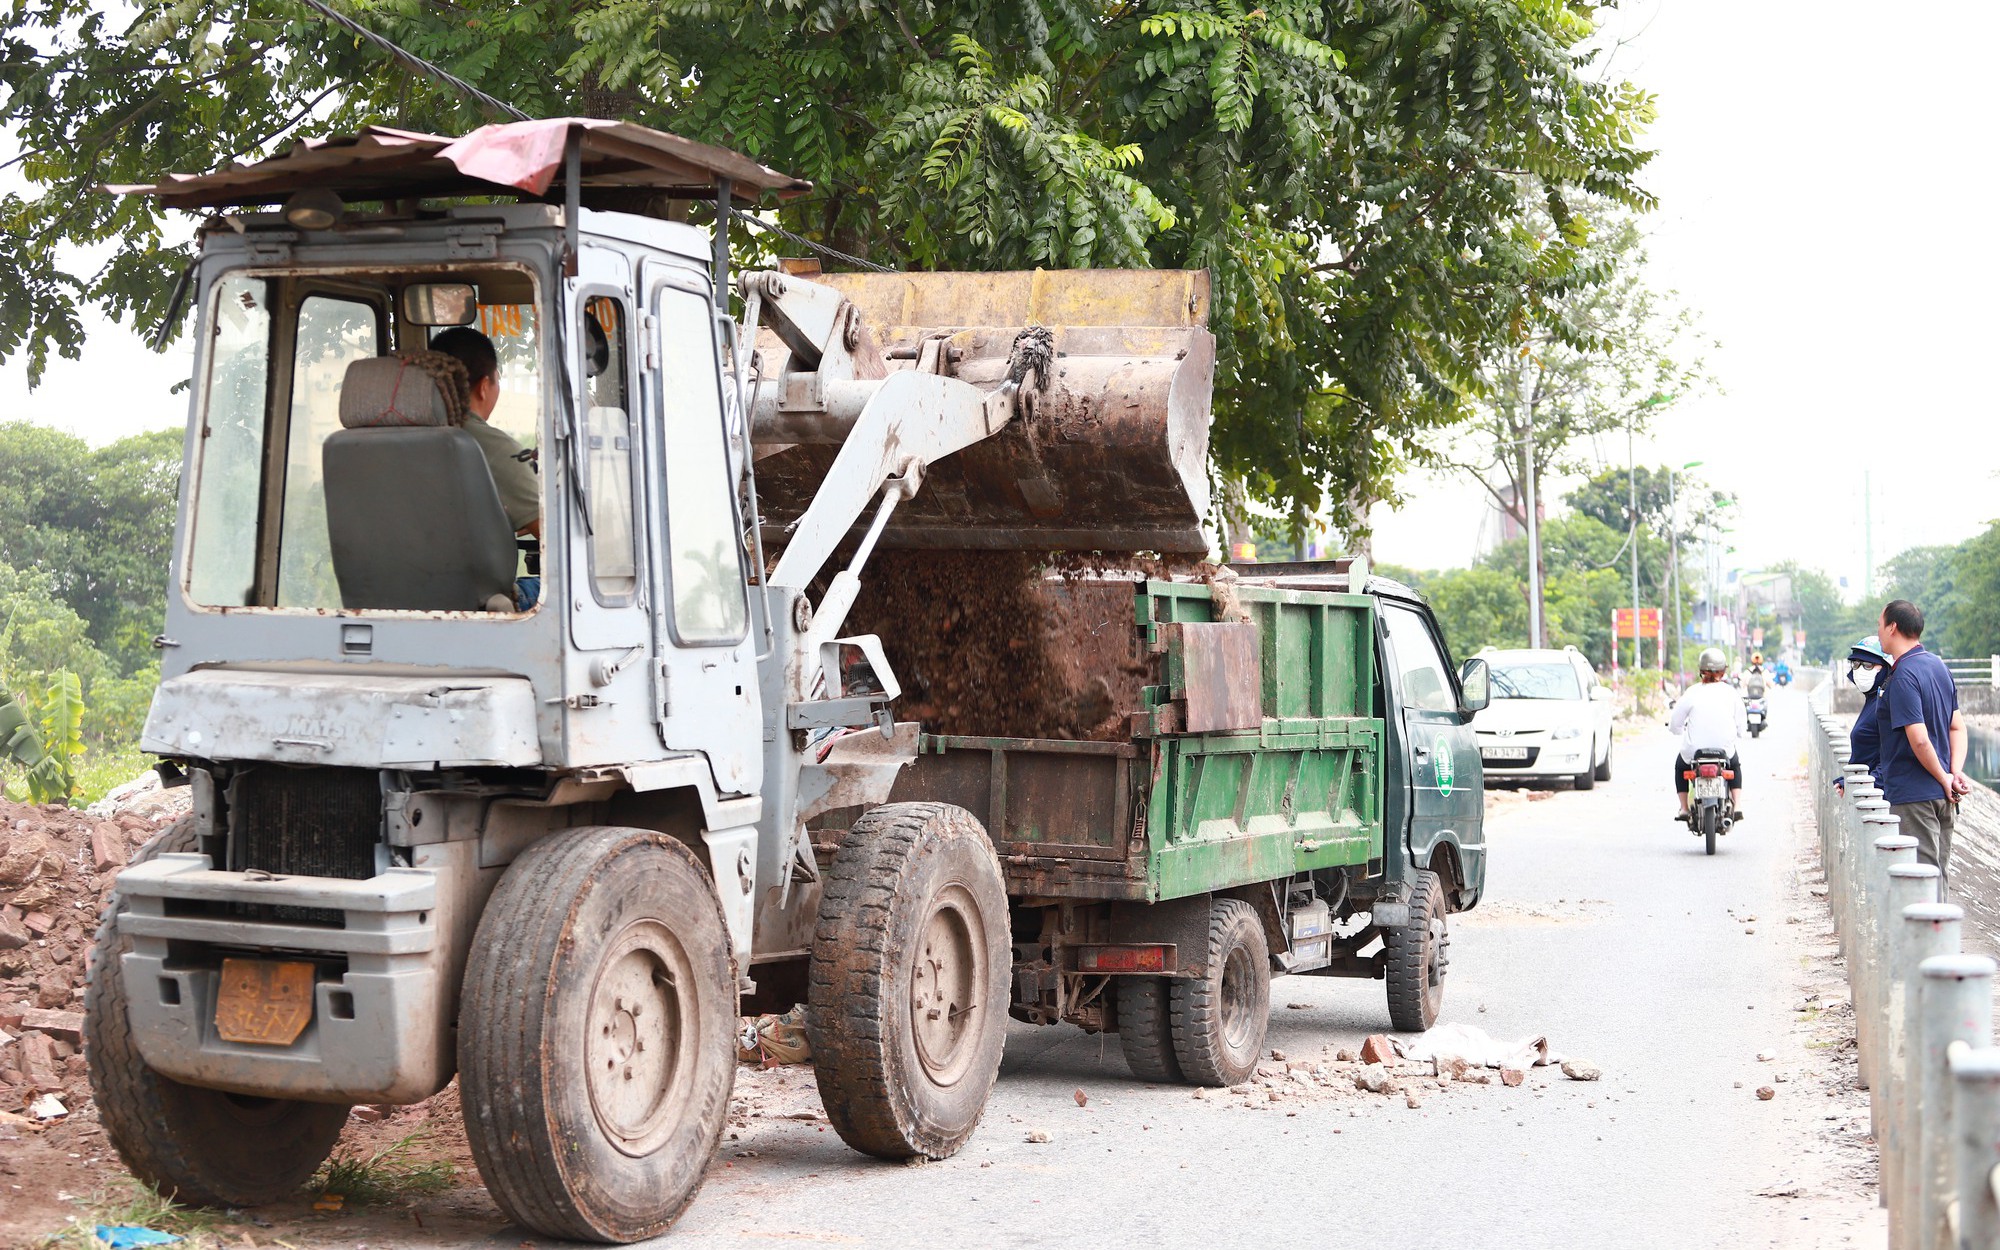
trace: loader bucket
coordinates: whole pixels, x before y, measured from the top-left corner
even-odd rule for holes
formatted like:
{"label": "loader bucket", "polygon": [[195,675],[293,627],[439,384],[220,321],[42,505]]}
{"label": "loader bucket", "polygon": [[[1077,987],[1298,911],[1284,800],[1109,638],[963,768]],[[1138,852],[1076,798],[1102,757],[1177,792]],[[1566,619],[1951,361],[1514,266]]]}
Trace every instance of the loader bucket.
{"label": "loader bucket", "polygon": [[[1206,470],[1215,349],[1208,329],[1209,280],[1206,271],[1095,271],[845,274],[813,278],[838,290],[856,306],[889,371],[914,367],[927,339],[946,338],[946,371],[985,389],[1003,384],[1016,337],[1027,326],[1050,326],[1058,355],[1046,388],[1027,394],[1020,413],[1006,429],[933,465],[917,495],[899,507],[881,542],[886,546],[940,549],[1205,553],[1209,545],[1200,528],[1209,500]],[[769,543],[782,544],[782,531],[810,503],[838,449],[830,440],[760,448],[756,475]]]}

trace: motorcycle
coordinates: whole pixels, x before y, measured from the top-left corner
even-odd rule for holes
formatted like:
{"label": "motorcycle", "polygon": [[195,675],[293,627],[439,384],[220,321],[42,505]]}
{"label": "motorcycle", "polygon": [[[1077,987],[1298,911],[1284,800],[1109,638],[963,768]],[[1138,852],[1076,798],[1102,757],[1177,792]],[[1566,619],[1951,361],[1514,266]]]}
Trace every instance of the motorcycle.
{"label": "motorcycle", "polygon": [[1753,739],[1760,736],[1766,726],[1767,714],[1765,700],[1760,697],[1747,700],[1745,711],[1748,730]]}
{"label": "motorcycle", "polygon": [[1781,663],[1774,669],[1774,679],[1779,686],[1788,686],[1793,678],[1788,666]]}
{"label": "motorcycle", "polygon": [[1726,834],[1736,819],[1730,788],[1735,773],[1728,768],[1728,753],[1711,749],[1698,749],[1693,762],[1685,765],[1684,777],[1689,781],[1689,807],[1685,819],[1692,834],[1705,839],[1706,855],[1715,855],[1718,834]]}

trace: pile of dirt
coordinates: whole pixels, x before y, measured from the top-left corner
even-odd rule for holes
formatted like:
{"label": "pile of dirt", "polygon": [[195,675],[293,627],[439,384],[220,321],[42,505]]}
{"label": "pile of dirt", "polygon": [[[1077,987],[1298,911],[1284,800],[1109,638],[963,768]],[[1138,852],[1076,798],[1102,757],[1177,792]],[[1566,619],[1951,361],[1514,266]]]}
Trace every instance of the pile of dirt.
{"label": "pile of dirt", "polygon": [[190,795],[185,788],[162,792],[155,783],[130,787],[88,812],[57,805],[30,805],[0,801],[0,1112],[29,1110],[43,1095],[53,1095],[73,1114],[87,1099],[86,1067],[80,1048],[81,1009],[87,961],[100,914],[117,876],[133,852],[186,812]]}
{"label": "pile of dirt", "polygon": [[1026,552],[890,551],[876,556],[850,621],[855,632],[878,634],[904,689],[896,709],[899,719],[921,721],[927,731],[952,735],[1112,740],[1126,736],[1126,715],[1140,708],[1140,690],[1153,676],[1154,663],[1134,622],[1135,581],[1171,573],[1164,565],[1143,559],[1071,558],[1051,569]]}

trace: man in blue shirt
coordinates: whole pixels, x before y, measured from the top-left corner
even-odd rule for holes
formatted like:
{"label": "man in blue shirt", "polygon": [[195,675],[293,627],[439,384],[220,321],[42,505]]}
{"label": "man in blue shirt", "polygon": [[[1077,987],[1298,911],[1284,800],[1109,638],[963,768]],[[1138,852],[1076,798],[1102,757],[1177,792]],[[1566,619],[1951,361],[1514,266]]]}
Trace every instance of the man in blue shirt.
{"label": "man in blue shirt", "polygon": [[1946,871],[1957,801],[1972,785],[1962,770],[1969,737],[1959,713],[1955,684],[1944,662],[1920,645],[1925,617],[1909,600],[1895,600],[1886,605],[1880,616],[1878,636],[1882,649],[1893,661],[1886,689],[1877,702],[1881,735],[1875,777],[1904,834],[1917,839],[1918,860]]}

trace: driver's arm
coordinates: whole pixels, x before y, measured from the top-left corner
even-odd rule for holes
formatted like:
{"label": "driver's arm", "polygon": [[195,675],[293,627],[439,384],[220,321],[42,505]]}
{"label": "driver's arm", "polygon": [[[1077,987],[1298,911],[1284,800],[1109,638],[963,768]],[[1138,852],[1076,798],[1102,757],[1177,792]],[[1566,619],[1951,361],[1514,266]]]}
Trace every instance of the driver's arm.
{"label": "driver's arm", "polygon": [[1691,696],[1696,692],[1692,689],[1683,693],[1680,699],[1673,705],[1668,724],[1669,731],[1677,735],[1683,734],[1693,703]]}

